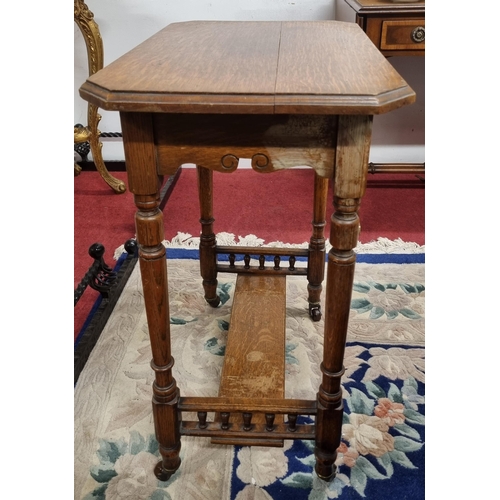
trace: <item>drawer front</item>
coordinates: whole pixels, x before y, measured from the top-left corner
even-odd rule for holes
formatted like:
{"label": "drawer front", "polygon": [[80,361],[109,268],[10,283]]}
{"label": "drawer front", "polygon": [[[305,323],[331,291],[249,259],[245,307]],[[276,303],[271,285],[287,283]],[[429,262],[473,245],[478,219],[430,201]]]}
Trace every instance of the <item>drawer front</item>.
{"label": "drawer front", "polygon": [[412,20],[386,20],[382,21],[380,45],[380,50],[425,50],[425,20],[414,19]]}

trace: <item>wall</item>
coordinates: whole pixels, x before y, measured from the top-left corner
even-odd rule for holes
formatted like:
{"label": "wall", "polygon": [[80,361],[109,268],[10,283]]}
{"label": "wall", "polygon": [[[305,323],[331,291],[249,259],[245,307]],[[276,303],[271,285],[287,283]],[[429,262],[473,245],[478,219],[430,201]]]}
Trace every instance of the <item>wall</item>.
{"label": "wall", "polygon": [[[343,0],[246,0],[184,0],[180,2],[176,0],[86,0],[87,4],[99,26],[104,46],[104,64],[107,65],[170,23],[191,20],[329,20],[334,19],[354,21],[354,14]],[[424,126],[424,58],[401,58],[390,60],[419,96],[417,103],[384,116],[376,117],[371,160],[377,162],[423,162]],[[75,75],[74,82],[75,108],[74,113],[75,123],[87,124],[87,104],[78,96],[78,89],[88,75],[88,65],[85,44],[79,29],[75,23],[74,56]],[[103,160],[123,160],[123,147],[120,138],[103,138]],[[121,132],[118,113],[99,110],[102,118],[98,128],[103,132]]]}

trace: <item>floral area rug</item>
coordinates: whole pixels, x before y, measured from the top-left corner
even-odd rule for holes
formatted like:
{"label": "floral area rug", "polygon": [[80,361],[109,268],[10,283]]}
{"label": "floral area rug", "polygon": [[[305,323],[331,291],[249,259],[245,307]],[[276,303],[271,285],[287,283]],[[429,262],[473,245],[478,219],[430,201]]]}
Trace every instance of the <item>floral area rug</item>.
{"label": "floral area rug", "polygon": [[[424,292],[424,264],[379,264],[357,263],[343,383],[345,410],[342,441],[337,459],[338,471],[336,479],[327,485],[314,474],[313,443],[308,441],[285,441],[285,448],[241,447],[212,445],[208,438],[182,438],[181,467],[167,482],[157,481],[152,470],[159,459],[158,445],[154,436],[151,402],[153,374],[149,364],[151,358],[139,271],[136,267],[81,375],[75,389],[75,499],[144,500],[266,500],[297,499],[324,500],[332,498],[351,499],[424,499]],[[183,396],[216,396],[222,367],[236,275],[219,274],[220,308],[212,309],[204,303],[198,260],[175,259],[168,261],[172,346],[175,363],[173,371]],[[319,386],[323,321],[314,324],[307,315],[307,280],[303,277],[287,277],[286,368],[286,397],[314,399]]]}

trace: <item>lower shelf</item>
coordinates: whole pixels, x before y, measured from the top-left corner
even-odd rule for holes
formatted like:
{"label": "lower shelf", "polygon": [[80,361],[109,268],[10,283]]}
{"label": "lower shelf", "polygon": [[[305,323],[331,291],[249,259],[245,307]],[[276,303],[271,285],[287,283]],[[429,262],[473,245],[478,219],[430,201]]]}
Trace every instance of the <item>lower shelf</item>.
{"label": "lower shelf", "polygon": [[[224,363],[219,392],[220,397],[247,398],[250,404],[253,398],[284,398],[285,390],[285,326],[286,304],[286,276],[250,275],[241,275],[237,277]],[[228,437],[212,438],[212,443],[257,446],[283,446],[283,440],[269,437]],[[243,422],[241,414],[230,415],[229,423],[238,426]],[[265,416],[257,414],[251,418],[253,424],[265,424]],[[283,424],[283,415],[276,415],[276,424]],[[221,416],[217,413],[215,421],[221,421]]]}

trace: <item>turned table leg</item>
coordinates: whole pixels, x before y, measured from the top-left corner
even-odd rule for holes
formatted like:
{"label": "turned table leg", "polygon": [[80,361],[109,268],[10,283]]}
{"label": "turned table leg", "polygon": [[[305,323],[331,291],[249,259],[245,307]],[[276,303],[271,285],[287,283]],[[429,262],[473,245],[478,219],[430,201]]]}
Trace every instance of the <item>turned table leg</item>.
{"label": "turned table leg", "polygon": [[322,380],[317,397],[318,406],[316,420],[316,472],[321,479],[330,480],[335,476],[335,462],[341,439],[343,408],[341,378],[344,371],[343,362],[347,332],[356,257],[354,251],[358,241],[359,229],[358,208],[365,189],[367,172],[372,120],[372,116],[340,116],[334,179],[334,213],[331,219],[330,241],[332,246],[328,256],[328,263],[325,304],[324,351],[321,367]]}
{"label": "turned table leg", "polygon": [[312,226],[313,230],[309,245],[308,268],[307,274],[308,280],[308,290],[309,314],[314,321],[319,321],[322,315],[321,310],[320,301],[324,276],[325,260],[325,247],[324,228],[326,224],[325,219],[328,188],[328,179],[321,177],[315,171],[314,176],[314,206]]}
{"label": "turned table leg", "polygon": [[197,165],[198,188],[200,207],[200,220],[201,226],[200,245],[199,249],[200,255],[200,269],[207,303],[213,307],[217,307],[220,303],[220,299],[217,294],[217,285],[216,250],[216,239],[213,227],[213,171]]}
{"label": "turned table leg", "polygon": [[170,326],[166,254],[162,241],[164,237],[163,215],[159,207],[160,179],[157,174],[155,157],[152,122],[151,115],[143,113],[121,113],[121,120],[128,177],[129,189],[134,195],[134,200],[138,209],[136,216],[136,230],[139,249],[139,260],[152,354],[151,365],[155,373],[155,380],[153,384],[153,414],[156,434],[162,459],[155,468],[155,475],[159,480],[166,481],[180,467],[180,425],[178,417],[178,407],[179,393],[172,372],[174,360],[171,354]]}

